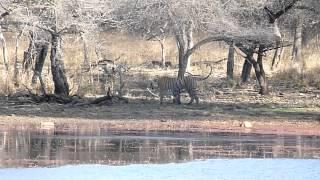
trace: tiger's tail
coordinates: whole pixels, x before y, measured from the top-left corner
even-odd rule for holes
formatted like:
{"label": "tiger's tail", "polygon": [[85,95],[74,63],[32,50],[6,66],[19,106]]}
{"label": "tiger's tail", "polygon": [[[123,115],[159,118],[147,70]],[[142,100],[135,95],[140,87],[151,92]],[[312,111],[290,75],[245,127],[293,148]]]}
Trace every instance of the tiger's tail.
{"label": "tiger's tail", "polygon": [[210,66],[210,72],[206,77],[200,78],[202,77],[196,77],[199,75],[194,75],[188,72],[185,72],[192,76],[198,78],[196,79],[200,81],[208,79],[211,75],[213,70],[212,66],[209,64],[207,65]]}
{"label": "tiger's tail", "polygon": [[151,95],[152,95],[158,98],[160,98],[157,94],[153,93],[148,87],[147,90]]}

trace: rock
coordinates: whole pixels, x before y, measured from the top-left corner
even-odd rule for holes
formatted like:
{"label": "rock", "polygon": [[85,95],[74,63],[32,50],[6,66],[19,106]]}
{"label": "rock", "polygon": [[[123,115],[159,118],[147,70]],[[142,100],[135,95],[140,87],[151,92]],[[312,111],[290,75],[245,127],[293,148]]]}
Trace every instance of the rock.
{"label": "rock", "polygon": [[54,122],[41,122],[40,125],[40,129],[45,130],[50,130],[55,128],[55,126]]}
{"label": "rock", "polygon": [[253,127],[251,122],[248,121],[244,121],[240,123],[240,127],[248,128],[252,128]]}

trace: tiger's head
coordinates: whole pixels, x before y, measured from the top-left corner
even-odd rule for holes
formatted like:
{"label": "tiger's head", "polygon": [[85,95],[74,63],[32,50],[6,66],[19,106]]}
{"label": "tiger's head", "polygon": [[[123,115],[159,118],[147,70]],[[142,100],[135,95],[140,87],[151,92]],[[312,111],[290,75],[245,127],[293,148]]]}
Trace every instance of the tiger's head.
{"label": "tiger's head", "polygon": [[152,80],[151,81],[149,85],[150,88],[154,90],[155,89],[156,89],[158,82],[159,77],[156,77]]}

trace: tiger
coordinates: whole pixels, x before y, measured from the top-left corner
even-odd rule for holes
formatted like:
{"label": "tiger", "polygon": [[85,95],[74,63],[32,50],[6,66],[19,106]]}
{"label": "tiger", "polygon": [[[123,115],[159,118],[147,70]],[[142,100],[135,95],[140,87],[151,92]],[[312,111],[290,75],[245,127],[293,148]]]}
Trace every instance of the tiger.
{"label": "tiger", "polygon": [[[149,92],[154,95],[160,98],[160,105],[161,103],[162,105],[164,96],[169,92],[171,92],[173,97],[173,103],[181,104],[180,95],[183,90],[185,90],[189,93],[190,100],[188,104],[192,104],[195,100],[197,105],[198,103],[199,105],[198,88],[197,82],[209,78],[212,73],[212,67],[210,66],[211,69],[209,74],[205,77],[201,78],[202,77],[197,77],[189,73],[188,72],[189,75],[182,77],[184,78],[172,77],[164,76],[160,77],[156,80],[158,85],[159,91],[159,96],[153,93],[152,92],[152,91],[148,89]],[[150,86],[154,90],[154,86],[152,82]]]}

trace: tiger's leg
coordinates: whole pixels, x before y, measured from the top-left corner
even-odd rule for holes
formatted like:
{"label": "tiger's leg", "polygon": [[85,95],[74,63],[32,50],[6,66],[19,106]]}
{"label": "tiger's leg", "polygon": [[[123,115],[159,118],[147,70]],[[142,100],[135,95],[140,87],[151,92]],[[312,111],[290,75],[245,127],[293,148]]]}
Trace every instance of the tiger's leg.
{"label": "tiger's leg", "polygon": [[175,83],[175,87],[174,85],[175,89],[174,92],[176,93],[175,96],[177,105],[178,104],[182,104],[181,101],[181,92],[184,86],[184,79],[181,79],[179,77]]}
{"label": "tiger's leg", "polygon": [[196,104],[199,104],[199,99],[198,95],[196,91],[194,91],[193,96],[193,97],[196,101]]}
{"label": "tiger's leg", "polygon": [[173,96],[173,104],[177,103],[176,102],[176,97]]}
{"label": "tiger's leg", "polygon": [[172,91],[172,97],[171,95],[173,102],[173,104],[179,103],[177,101],[177,94],[173,92]]}
{"label": "tiger's leg", "polygon": [[160,100],[160,104],[163,104],[163,97],[164,97],[163,93],[160,92],[159,94]]}
{"label": "tiger's leg", "polygon": [[194,99],[194,98],[190,93],[189,95],[191,99],[188,104],[189,105],[191,105],[193,103]]}
{"label": "tiger's leg", "polygon": [[174,98],[173,103],[180,104],[181,104],[180,95],[181,94],[177,91],[178,92],[173,92],[173,94]]}
{"label": "tiger's leg", "polygon": [[181,104],[180,95],[179,93],[176,98],[176,102],[177,104]]}
{"label": "tiger's leg", "polygon": [[197,94],[195,90],[192,90],[188,91],[188,93],[191,99],[188,104],[189,104],[189,105],[193,103],[194,100],[196,100],[196,104],[199,104],[199,96],[198,98]]}
{"label": "tiger's leg", "polygon": [[196,94],[195,96],[196,104],[199,104],[199,98]]}

